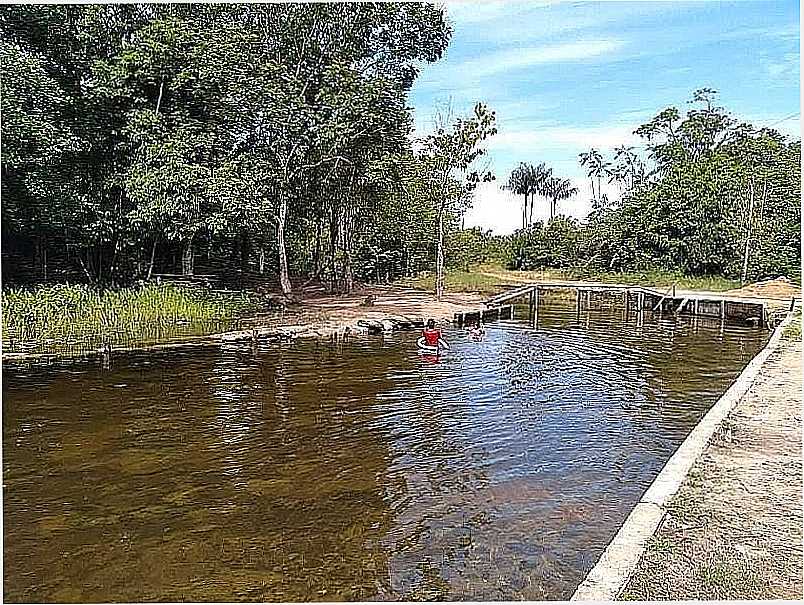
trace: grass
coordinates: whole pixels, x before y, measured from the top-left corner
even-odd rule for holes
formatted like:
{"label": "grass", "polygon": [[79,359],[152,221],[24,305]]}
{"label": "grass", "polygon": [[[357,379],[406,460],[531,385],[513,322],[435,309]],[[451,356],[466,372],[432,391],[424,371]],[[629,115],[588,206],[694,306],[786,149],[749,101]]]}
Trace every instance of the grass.
{"label": "grass", "polygon": [[[494,294],[507,285],[531,281],[565,281],[576,280],[646,286],[664,290],[675,284],[678,289],[717,291],[723,291],[741,287],[738,281],[715,276],[701,277],[686,276],[677,272],[663,271],[630,272],[626,273],[606,273],[575,270],[547,269],[535,271],[513,271],[505,269],[498,265],[479,265],[468,272],[458,271],[449,271],[445,277],[445,286],[447,291],[460,292],[477,292],[483,294]],[[426,275],[421,277],[403,280],[401,284],[432,291],[434,285],[434,275]]]}
{"label": "grass", "polygon": [[782,334],[782,338],[786,340],[802,340],[802,311],[799,306],[794,313],[793,320],[785,328]]}
{"label": "grass", "polygon": [[169,340],[176,337],[209,333],[229,326],[239,317],[257,307],[256,297],[246,294],[216,294],[200,289],[185,288],[169,285],[151,285],[114,290],[100,290],[82,285],[56,285],[31,289],[9,289],[2,293],[3,320],[2,325],[3,349],[7,352],[50,353],[81,353],[104,346],[138,346]]}

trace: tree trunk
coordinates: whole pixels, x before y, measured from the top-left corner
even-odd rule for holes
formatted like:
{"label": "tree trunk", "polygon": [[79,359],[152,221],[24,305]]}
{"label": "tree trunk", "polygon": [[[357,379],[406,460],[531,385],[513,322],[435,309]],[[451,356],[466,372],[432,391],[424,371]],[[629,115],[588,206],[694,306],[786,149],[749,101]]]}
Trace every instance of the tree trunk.
{"label": "tree trunk", "polygon": [[533,215],[535,204],[535,194],[531,194],[530,209],[529,224],[533,225]]}
{"label": "tree trunk", "polygon": [[750,195],[748,218],[747,233],[745,243],[741,283],[745,285],[747,278],[748,265],[749,255],[749,249],[752,232],[752,219],[754,203],[754,186],[752,179],[749,183],[749,197]]}
{"label": "tree trunk", "polygon": [[246,272],[248,269],[248,260],[251,250],[251,241],[248,233],[243,232],[240,236],[240,248],[239,253],[240,259],[240,267],[241,271]]}
{"label": "tree trunk", "polygon": [[193,237],[191,237],[184,245],[182,252],[181,263],[182,275],[190,276],[193,275],[194,265]]}
{"label": "tree trunk", "polygon": [[523,221],[522,225],[523,231],[526,227],[527,213],[527,196],[526,194],[524,198],[523,211]]}
{"label": "tree trunk", "polygon": [[444,290],[444,227],[443,222],[444,216],[444,204],[442,203],[439,208],[438,219],[438,237],[437,248],[436,273],[435,294],[438,301],[441,301]]}
{"label": "tree trunk", "polygon": [[156,107],[156,113],[159,113],[163,95],[164,85],[164,75],[162,75],[160,81],[160,85],[158,97]]}
{"label": "tree trunk", "polygon": [[285,225],[287,213],[287,201],[283,193],[281,194],[279,204],[279,214],[277,226],[277,238],[280,285],[283,295],[289,297],[292,293],[292,288],[289,278],[285,239]]}
{"label": "tree trunk", "polygon": [[322,228],[322,220],[320,216],[317,218],[316,229],[316,240],[315,244],[313,261],[314,269],[314,274],[318,274],[320,270],[321,266],[321,250]]}
{"label": "tree trunk", "polygon": [[260,275],[264,275],[265,256],[265,252],[264,247],[260,246],[259,257],[259,271]]}
{"label": "tree trunk", "polygon": [[151,279],[153,268],[154,268],[155,254],[158,238],[154,236],[150,258],[149,266],[146,278],[146,281]]}
{"label": "tree trunk", "polygon": [[329,236],[330,268],[329,292],[335,292],[337,279],[337,267],[336,263],[337,251],[338,229],[337,210],[333,205],[330,209],[330,231]]}
{"label": "tree trunk", "polygon": [[341,245],[343,256],[343,273],[345,293],[350,293],[353,288],[354,283],[351,258],[351,216],[348,209],[342,213]]}

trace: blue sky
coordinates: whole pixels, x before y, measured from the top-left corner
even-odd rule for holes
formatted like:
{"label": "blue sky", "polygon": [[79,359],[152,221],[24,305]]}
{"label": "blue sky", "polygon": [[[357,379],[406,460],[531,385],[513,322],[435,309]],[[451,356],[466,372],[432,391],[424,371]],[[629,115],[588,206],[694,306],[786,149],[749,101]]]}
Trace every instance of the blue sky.
{"label": "blue sky", "polygon": [[560,205],[561,212],[583,218],[589,209],[590,187],[578,162],[578,154],[594,146],[607,153],[620,144],[644,144],[631,131],[671,104],[684,112],[695,88],[710,87],[719,91],[719,102],[738,118],[800,137],[799,2],[725,2],[700,0],[695,2],[556,2],[522,1],[446,2],[446,12],[455,32],[445,56],[439,62],[424,66],[410,96],[418,135],[431,129],[435,113],[450,108],[454,115],[468,114],[477,100],[487,103],[497,114],[499,134],[488,142],[488,161],[498,180],[478,191],[473,208],[466,214],[466,227],[478,225],[502,233],[510,232],[522,222],[517,200],[499,189],[518,162],[546,162],[558,175],[573,179],[581,193]]}

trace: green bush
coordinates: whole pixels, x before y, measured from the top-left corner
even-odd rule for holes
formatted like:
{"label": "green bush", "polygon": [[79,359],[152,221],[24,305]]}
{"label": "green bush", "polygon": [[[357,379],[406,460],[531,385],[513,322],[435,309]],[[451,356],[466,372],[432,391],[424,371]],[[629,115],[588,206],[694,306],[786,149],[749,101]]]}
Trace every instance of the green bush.
{"label": "green bush", "polygon": [[56,352],[66,350],[82,350],[96,348],[107,343],[113,345],[133,345],[161,340],[172,335],[197,330],[205,325],[225,323],[256,307],[257,301],[251,295],[241,294],[225,295],[213,294],[205,290],[164,285],[152,285],[114,290],[102,290],[83,285],[55,285],[30,289],[8,289],[2,293],[3,322],[2,331],[4,350],[12,351]]}

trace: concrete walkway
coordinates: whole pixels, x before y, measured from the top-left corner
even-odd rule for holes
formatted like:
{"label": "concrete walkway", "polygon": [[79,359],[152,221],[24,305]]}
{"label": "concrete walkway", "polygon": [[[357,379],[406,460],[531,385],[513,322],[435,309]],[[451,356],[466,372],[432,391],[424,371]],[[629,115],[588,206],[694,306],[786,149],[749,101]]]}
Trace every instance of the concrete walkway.
{"label": "concrete walkway", "polygon": [[722,426],[711,444],[695,464],[678,493],[670,503],[663,523],[651,540],[621,598],[625,600],[689,600],[802,599],[802,341],[786,340],[767,361],[756,381]]}

